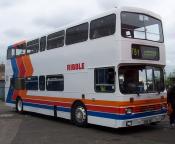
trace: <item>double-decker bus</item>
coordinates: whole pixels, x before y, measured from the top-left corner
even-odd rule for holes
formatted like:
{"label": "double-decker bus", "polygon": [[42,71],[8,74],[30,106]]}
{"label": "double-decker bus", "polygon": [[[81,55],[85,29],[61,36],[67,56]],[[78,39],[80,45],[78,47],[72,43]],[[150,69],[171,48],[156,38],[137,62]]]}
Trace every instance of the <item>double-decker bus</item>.
{"label": "double-decker bus", "polygon": [[164,82],[165,52],[164,39],[161,19],[158,15],[146,10],[136,8],[124,7],[122,8],[115,8],[100,15],[58,29],[54,32],[31,40],[26,40],[9,46],[7,50],[6,73],[6,103],[10,106],[15,107],[18,112],[28,111],[62,118],[69,119],[77,126],[84,126],[88,124],[93,124],[115,128],[132,126],[160,122],[166,116],[166,94]]}

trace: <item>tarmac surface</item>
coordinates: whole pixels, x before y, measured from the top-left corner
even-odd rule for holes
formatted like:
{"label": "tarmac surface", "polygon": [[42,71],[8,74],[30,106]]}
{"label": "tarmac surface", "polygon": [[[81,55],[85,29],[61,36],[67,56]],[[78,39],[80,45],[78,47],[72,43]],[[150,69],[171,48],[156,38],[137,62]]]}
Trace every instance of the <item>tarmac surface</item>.
{"label": "tarmac surface", "polygon": [[156,125],[151,125],[135,127],[119,129],[113,129],[94,125],[90,125],[86,128],[80,128],[73,125],[70,121],[61,119],[55,119],[51,117],[26,112],[25,114],[20,114],[16,113],[14,109],[7,107],[4,103],[0,102],[0,144],[175,144],[175,129],[170,129],[169,126],[168,118]]}

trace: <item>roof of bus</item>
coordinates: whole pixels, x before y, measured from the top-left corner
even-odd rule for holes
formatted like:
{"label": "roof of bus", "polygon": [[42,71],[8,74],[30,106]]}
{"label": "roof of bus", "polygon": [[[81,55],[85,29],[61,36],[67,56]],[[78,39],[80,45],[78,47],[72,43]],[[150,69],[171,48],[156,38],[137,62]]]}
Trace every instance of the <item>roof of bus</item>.
{"label": "roof of bus", "polygon": [[14,48],[22,44],[27,43],[25,42],[27,41],[23,40],[21,41],[20,41],[8,46],[8,48]]}
{"label": "roof of bus", "polygon": [[120,13],[122,11],[127,11],[132,12],[141,13],[152,16],[156,18],[161,20],[161,16],[154,12],[146,9],[135,7],[123,7],[119,8]]}
{"label": "roof of bus", "polygon": [[[32,40],[37,39],[44,36],[48,36],[48,35],[61,30],[66,30],[68,28],[75,27],[73,26],[79,25],[84,23],[89,22],[98,18],[105,16],[109,14],[116,13],[118,12],[119,13],[123,11],[133,12],[138,13],[142,13],[148,15],[149,15],[156,18],[161,20],[161,17],[157,14],[153,12],[142,8],[132,7],[121,7],[119,8],[115,7],[111,9],[100,14],[96,15],[92,17],[90,17],[86,19],[79,20],[74,22],[61,27],[55,28],[55,30],[53,31],[48,32],[50,33],[46,33],[42,35],[31,39],[26,41],[26,42]],[[18,45],[22,42],[24,42],[24,40],[13,44],[7,47],[9,48],[14,47],[12,46]]]}

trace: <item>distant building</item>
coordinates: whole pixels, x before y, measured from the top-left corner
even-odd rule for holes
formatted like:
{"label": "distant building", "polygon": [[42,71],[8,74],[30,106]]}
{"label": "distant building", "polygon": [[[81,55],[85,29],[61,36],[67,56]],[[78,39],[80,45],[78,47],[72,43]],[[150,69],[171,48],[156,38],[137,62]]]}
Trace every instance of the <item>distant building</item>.
{"label": "distant building", "polygon": [[5,79],[5,64],[0,64],[0,81],[4,81]]}
{"label": "distant building", "polygon": [[0,99],[3,100],[4,100],[5,94],[5,65],[4,64],[0,64]]}

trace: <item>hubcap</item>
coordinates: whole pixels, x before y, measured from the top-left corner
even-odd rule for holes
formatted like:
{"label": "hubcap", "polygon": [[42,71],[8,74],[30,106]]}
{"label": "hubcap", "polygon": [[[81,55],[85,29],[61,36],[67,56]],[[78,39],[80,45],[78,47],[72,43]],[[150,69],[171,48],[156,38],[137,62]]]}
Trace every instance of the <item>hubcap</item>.
{"label": "hubcap", "polygon": [[86,118],[86,112],[84,108],[82,107],[77,107],[75,111],[75,118],[78,123],[82,123],[85,122]]}
{"label": "hubcap", "polygon": [[22,111],[22,100],[18,100],[18,104],[17,105],[18,107],[18,111]]}

